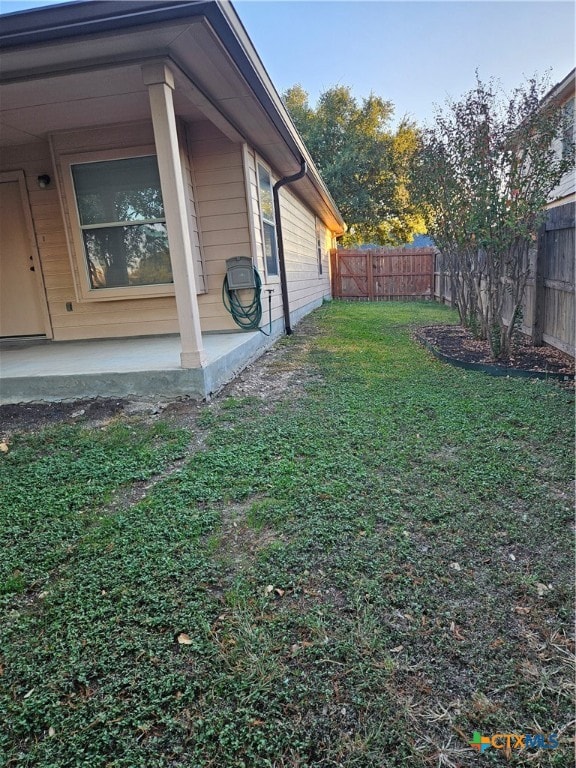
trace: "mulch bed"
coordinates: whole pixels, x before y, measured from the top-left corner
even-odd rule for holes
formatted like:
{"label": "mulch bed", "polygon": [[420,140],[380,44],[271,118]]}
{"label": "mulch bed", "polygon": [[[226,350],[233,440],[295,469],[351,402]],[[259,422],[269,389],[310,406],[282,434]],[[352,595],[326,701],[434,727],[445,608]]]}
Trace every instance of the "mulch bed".
{"label": "mulch bed", "polygon": [[575,371],[574,358],[555,348],[547,345],[536,347],[532,345],[528,337],[520,337],[516,342],[509,360],[505,364],[491,359],[488,342],[475,339],[469,331],[460,326],[432,326],[419,329],[416,336],[425,341],[441,354],[463,363],[473,363],[496,367],[508,371],[523,371],[562,375],[573,378]]}

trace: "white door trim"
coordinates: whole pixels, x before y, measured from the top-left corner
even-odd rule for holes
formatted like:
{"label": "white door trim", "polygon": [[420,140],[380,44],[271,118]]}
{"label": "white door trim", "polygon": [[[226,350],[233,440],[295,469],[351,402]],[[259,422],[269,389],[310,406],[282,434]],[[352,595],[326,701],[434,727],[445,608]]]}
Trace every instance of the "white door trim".
{"label": "white door trim", "polygon": [[36,237],[26,182],[25,175],[22,170],[16,170],[14,171],[0,172],[0,183],[11,182],[18,182],[22,207],[25,223],[28,247],[34,268],[35,275],[38,282],[38,298],[40,302],[40,308],[42,316],[46,338],[53,339],[53,334],[47,300],[46,291]]}

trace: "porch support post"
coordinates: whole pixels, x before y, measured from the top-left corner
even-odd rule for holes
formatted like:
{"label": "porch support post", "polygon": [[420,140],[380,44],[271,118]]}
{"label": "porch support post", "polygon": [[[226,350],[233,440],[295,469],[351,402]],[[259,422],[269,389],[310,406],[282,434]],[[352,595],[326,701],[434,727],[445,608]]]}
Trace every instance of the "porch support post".
{"label": "porch support post", "polygon": [[205,366],[206,360],[202,343],[201,328],[187,211],[184,182],[181,167],[173,99],[174,79],[171,70],[162,62],[142,65],[143,80],[148,89],[167,230],[181,340],[181,364],[183,368],[195,368]]}

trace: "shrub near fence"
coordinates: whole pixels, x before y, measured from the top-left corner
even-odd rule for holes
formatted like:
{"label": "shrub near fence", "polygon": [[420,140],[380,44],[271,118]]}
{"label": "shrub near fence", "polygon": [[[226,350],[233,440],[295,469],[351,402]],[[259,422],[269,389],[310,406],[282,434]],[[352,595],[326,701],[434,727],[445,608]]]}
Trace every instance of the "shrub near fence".
{"label": "shrub near fence", "polygon": [[425,246],[425,248],[385,248],[365,250],[339,249],[331,251],[332,294],[334,298],[361,300],[410,300],[434,297],[434,260],[436,249]]}
{"label": "shrub near fence", "polygon": [[[549,210],[545,221],[540,230],[537,244],[531,256],[531,276],[528,281],[522,308],[522,332],[532,338],[535,344],[547,343],[573,356],[575,349],[575,221],[575,203],[569,203]],[[435,252],[434,298],[450,304],[454,301],[449,274],[443,270],[441,253]]]}

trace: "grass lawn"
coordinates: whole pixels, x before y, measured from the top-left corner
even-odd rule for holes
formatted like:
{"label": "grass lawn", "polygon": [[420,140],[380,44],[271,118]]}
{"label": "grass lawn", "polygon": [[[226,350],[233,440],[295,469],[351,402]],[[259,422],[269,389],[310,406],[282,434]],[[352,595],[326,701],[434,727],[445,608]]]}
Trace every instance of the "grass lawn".
{"label": "grass lawn", "polygon": [[[0,765],[36,768],[241,768],[484,766],[488,765],[573,766],[572,517],[573,395],[542,381],[491,378],[440,364],[410,338],[413,325],[456,321],[448,308],[429,304],[333,304],[318,311],[254,368],[263,389],[233,386],[210,404],[166,409],[159,417],[122,415],[104,426],[65,424],[10,436],[8,452],[0,455],[3,502],[0,515]],[[467,745],[474,733],[559,734],[558,749],[488,750],[481,756]]]}

